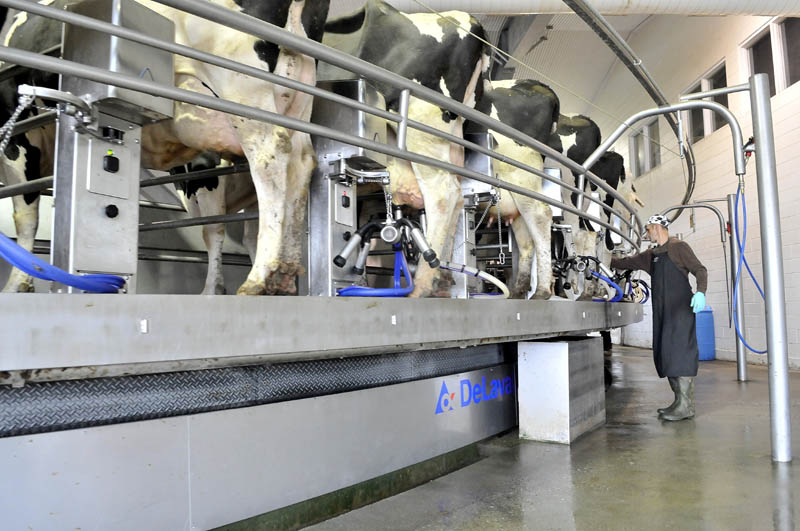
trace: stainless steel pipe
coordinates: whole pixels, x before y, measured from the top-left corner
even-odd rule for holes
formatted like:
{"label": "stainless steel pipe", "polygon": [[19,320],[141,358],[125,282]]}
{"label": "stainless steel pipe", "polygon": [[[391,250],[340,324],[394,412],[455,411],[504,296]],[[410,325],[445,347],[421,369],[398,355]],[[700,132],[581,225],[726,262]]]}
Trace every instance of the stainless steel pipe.
{"label": "stainless steel pipe", "polygon": [[788,381],[788,359],[783,262],[775,151],[769,82],[767,74],[756,74],[750,78],[750,97],[755,141],[759,212],[765,299],[769,380],[772,459],[777,462],[788,462],[792,460],[791,437],[790,400]]}
{"label": "stainless steel pipe", "polygon": [[[554,200],[547,196],[468,169],[381,143],[345,133],[315,124],[195,92],[162,85],[136,77],[112,72],[65,60],[42,56],[37,54],[0,45],[0,60],[21,64],[34,68],[83,78],[98,82],[192,104],[247,118],[261,121],[358,146],[399,158],[438,168],[526,196],[573,213],[606,228],[619,235],[637,250],[640,245],[608,222],[582,212],[570,205]],[[607,183],[601,183],[607,188]],[[617,198],[616,191],[612,190]]]}
{"label": "stainless steel pipe", "polygon": [[610,135],[584,162],[584,167],[591,168],[604,153],[632,126],[637,122],[646,118],[679,111],[701,108],[711,110],[721,115],[730,125],[734,154],[735,171],[737,175],[745,175],[745,163],[743,147],[742,132],[737,120],[727,108],[715,102],[707,101],[688,101],[681,103],[645,110],[631,116]]}
{"label": "stainless steel pipe", "polygon": [[[731,252],[731,285],[734,295],[735,314],[742,336],[746,337],[743,289],[736,289],[736,271],[740,258],[740,250],[736,240],[734,223],[735,217],[735,194],[731,194],[727,196],[728,212],[728,217],[731,228],[730,246]],[[736,343],[737,377],[737,381],[747,381],[747,370],[746,351],[744,343],[737,332],[735,335]]]}

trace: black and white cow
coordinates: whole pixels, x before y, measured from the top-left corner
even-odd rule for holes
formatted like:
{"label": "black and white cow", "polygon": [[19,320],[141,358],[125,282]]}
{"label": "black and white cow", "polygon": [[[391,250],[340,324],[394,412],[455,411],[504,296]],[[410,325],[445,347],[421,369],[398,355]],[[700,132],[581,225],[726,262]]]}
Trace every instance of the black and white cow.
{"label": "black and white cow", "polygon": [[[315,162],[309,135],[269,124],[249,120],[186,104],[175,102],[175,119],[143,128],[142,140],[142,165],[147,168],[167,169],[187,163],[200,153],[212,151],[227,159],[243,156],[248,160],[259,207],[259,220],[255,259],[247,279],[237,292],[250,295],[292,293],[296,291],[296,276],[302,271],[301,244],[309,181]],[[174,21],[176,42],[312,85],[316,83],[316,66],[313,58],[148,0],[139,0],[144,6]],[[180,88],[218,97],[304,120],[310,119],[312,96],[183,57],[175,56],[175,85]],[[329,0],[214,0],[215,4],[255,17],[317,41],[321,39],[329,4]],[[50,31],[32,33],[23,19],[11,33],[23,32],[35,43],[37,37],[60,34],[57,23]],[[40,52],[44,47],[38,44],[27,48]]]}
{"label": "black and white cow", "polygon": [[[536,200],[500,189],[498,206],[500,216],[494,213],[502,222],[510,223],[519,249],[518,272],[510,291],[514,297],[525,297],[531,289],[531,274],[534,252],[536,257],[537,280],[534,298],[545,299],[550,298],[552,276],[551,253],[551,235],[552,213],[549,205]],[[541,142],[548,143],[557,125],[560,105],[558,97],[550,87],[536,80],[509,80],[487,82],[482,99],[478,103],[477,108],[491,117]],[[540,153],[493,131],[497,152],[537,169],[543,169],[543,158]],[[502,162],[495,162],[494,169],[499,179],[538,192],[542,189],[541,178],[526,171]]]}
{"label": "black and white cow", "polygon": [[[597,124],[590,118],[583,115],[568,116],[560,115],[556,132],[562,145],[562,149],[569,158],[581,165],[602,143],[601,133]],[[624,197],[630,204],[644,206],[637,195],[631,178],[626,176],[623,157],[615,152],[607,152],[600,157],[590,170]],[[573,232],[577,255],[599,255],[606,263],[609,259],[603,248],[598,249],[597,235],[601,228],[586,220],[565,212],[565,222],[576,228]],[[602,203],[610,208],[614,206],[614,197],[601,191]],[[605,251],[611,251],[614,247],[609,231],[605,231]],[[586,179],[584,190],[596,191],[600,188]],[[598,216],[607,221],[611,220],[609,211],[603,209]],[[571,192],[570,199],[573,205],[577,205],[577,194]],[[573,172],[576,187],[578,184],[578,172]],[[589,202],[584,200],[584,211],[589,207]]]}
{"label": "black and white cow", "polygon": [[[444,19],[435,14],[404,14],[381,0],[368,0],[363,8],[352,14],[327,22],[323,43],[396,73],[469,106],[474,106],[483,91],[482,75],[489,63],[483,43],[468,33],[484,38],[483,29],[477,21],[467,13],[452,11],[443,13]],[[456,223],[463,202],[459,178],[445,171],[397,159],[391,159],[388,164],[394,202],[419,209],[425,208],[427,219],[427,239],[439,257],[451,256]],[[407,150],[458,165],[463,165],[463,147],[409,128],[407,136]],[[409,107],[409,118],[453,135],[462,136],[463,119],[446,110],[412,96]],[[443,279],[440,270],[431,269],[427,263],[420,263],[415,276],[415,289],[412,296],[442,295],[449,296],[449,278]],[[398,111],[401,90],[379,84],[378,89],[383,93],[389,110]],[[320,79],[350,79],[353,74],[320,63]],[[388,141],[393,142],[392,131]]]}

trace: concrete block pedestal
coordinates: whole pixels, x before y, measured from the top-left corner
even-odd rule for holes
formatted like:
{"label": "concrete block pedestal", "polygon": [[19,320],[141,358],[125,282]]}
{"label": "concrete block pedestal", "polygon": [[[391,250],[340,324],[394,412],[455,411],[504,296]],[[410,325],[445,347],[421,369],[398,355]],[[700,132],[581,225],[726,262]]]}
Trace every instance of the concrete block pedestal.
{"label": "concrete block pedestal", "polygon": [[581,435],[605,424],[605,389],[604,384],[602,338],[596,337],[585,337],[536,342],[519,342],[518,347],[518,368],[519,436],[524,439],[569,444]]}

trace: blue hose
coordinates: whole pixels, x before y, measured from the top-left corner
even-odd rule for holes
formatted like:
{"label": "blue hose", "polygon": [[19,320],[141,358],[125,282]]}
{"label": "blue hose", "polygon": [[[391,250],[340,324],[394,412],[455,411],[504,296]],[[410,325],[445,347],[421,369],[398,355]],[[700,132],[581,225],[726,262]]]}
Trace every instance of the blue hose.
{"label": "blue hose", "polygon": [[[413,279],[410,274],[405,256],[400,245],[394,245],[394,252],[395,257],[394,268],[394,288],[373,288],[362,286],[350,286],[338,289],[336,293],[340,296],[367,297],[405,297],[413,291],[414,287]],[[405,277],[407,287],[401,287],[401,273]]]}
{"label": "blue hose", "polygon": [[119,276],[103,274],[77,275],[70,274],[40,259],[21,247],[0,232],[0,257],[15,267],[32,276],[43,280],[52,281],[77,288],[84,291],[95,293],[116,293],[125,285],[125,280]]}
{"label": "blue hose", "polygon": [[[621,300],[623,296],[623,291],[620,286],[607,277],[591,269],[591,274],[615,288],[617,295],[608,302],[617,302]],[[594,301],[599,302],[605,302],[605,300],[596,298],[595,297]]]}
{"label": "blue hose", "polygon": [[[744,254],[747,226],[746,202],[740,186],[737,190],[735,205],[734,231],[738,248],[740,252],[740,257],[737,266],[733,296],[733,313],[735,329],[738,337],[749,350],[757,354],[765,354],[768,350],[756,350],[747,343],[740,330],[738,320],[736,316],[736,305],[737,295],[739,287],[742,264],[744,263],[763,300],[764,293],[749,267]],[[740,195],[742,199],[743,220],[744,224],[741,240],[739,236],[738,204]]]}

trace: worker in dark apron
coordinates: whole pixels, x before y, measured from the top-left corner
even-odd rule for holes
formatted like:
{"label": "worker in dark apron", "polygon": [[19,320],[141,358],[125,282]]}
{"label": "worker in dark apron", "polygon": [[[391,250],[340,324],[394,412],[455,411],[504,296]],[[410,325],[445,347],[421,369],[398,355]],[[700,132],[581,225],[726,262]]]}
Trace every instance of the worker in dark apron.
{"label": "worker in dark apron", "polygon": [[[704,309],[707,284],[707,271],[697,258],[687,243],[670,236],[667,227],[669,222],[664,216],[656,215],[649,218],[646,227],[648,237],[656,246],[632,257],[613,259],[610,267],[619,269],[642,270],[651,275],[653,322],[653,351],[655,367],[660,378],[667,377],[675,396],[674,402],[670,406],[658,410],[659,416],[665,420],[674,421],[691,418],[695,415],[694,400],[694,379],[698,370],[698,354],[694,314]],[[692,273],[696,278],[697,290],[693,295],[687,273]]]}

